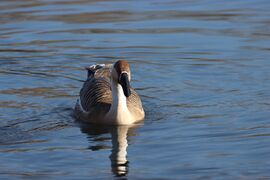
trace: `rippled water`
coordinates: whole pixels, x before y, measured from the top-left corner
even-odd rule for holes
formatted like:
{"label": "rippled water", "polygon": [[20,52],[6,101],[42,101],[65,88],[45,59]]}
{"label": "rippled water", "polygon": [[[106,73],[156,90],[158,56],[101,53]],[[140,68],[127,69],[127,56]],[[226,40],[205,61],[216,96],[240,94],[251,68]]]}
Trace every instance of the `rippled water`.
{"label": "rippled water", "polygon": [[[270,2],[265,0],[252,1],[248,0],[227,1],[201,0],[187,1],[183,0],[115,1],[98,0],[94,1],[80,0],[0,0],[0,7],[0,175],[0,179],[12,178],[95,179],[108,179],[120,176],[130,179],[207,179],[211,178],[232,179],[270,178],[270,26]],[[75,123],[71,113],[86,74],[84,67],[96,63],[111,63],[118,59],[127,59],[131,64],[133,80],[132,84],[140,94],[146,111],[146,118],[144,124],[136,127],[95,127]]]}

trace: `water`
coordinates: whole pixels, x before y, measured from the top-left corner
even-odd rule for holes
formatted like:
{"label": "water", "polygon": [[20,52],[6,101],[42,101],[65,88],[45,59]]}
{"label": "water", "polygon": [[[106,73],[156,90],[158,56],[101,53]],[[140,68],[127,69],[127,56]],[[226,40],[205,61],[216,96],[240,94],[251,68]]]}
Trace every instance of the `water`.
{"label": "water", "polygon": [[[270,28],[270,2],[265,0],[254,1],[248,0],[229,1],[197,0],[190,1],[178,0],[121,1],[51,0],[37,0],[19,1],[1,0],[0,5],[0,160],[0,179],[28,179],[33,178],[46,179],[50,178],[57,179],[145,179],[249,179],[270,178],[270,90]],[[132,70],[132,86],[136,88],[142,99],[146,113],[144,124],[136,127],[99,127],[77,124],[71,114],[86,74],[84,67],[96,63],[111,63],[118,59],[126,59],[130,62]]]}

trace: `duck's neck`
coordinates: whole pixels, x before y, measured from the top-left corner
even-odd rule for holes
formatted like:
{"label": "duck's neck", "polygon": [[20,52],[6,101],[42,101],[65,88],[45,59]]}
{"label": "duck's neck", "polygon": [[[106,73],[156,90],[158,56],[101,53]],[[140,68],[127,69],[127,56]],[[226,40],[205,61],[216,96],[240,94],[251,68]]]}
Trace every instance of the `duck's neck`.
{"label": "duck's neck", "polygon": [[111,82],[112,94],[112,103],[109,112],[107,113],[107,117],[112,124],[120,124],[125,125],[123,124],[128,124],[132,123],[133,120],[127,106],[127,100],[126,96],[125,96],[121,85],[113,81]]}

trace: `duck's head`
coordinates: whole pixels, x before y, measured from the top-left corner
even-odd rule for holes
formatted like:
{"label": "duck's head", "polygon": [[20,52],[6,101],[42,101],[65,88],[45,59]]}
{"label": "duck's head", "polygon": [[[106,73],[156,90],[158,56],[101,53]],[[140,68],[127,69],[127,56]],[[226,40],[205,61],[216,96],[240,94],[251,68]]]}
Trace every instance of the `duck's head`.
{"label": "duck's head", "polygon": [[112,71],[112,75],[111,73],[112,79],[113,82],[114,80],[114,83],[117,83],[121,85],[125,96],[128,97],[131,95],[130,84],[131,76],[129,64],[126,60],[118,60],[113,66]]}

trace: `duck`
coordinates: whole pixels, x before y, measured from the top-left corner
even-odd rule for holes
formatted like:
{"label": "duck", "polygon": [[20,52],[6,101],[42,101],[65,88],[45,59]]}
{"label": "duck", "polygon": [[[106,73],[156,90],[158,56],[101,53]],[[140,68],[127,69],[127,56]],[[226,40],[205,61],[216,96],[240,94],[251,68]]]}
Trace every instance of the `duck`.
{"label": "duck", "polygon": [[88,71],[87,75],[87,79],[84,83],[80,91],[79,99],[77,101],[74,111],[75,117],[80,121],[87,123],[91,123],[109,125],[130,125],[144,120],[145,114],[140,96],[138,94],[131,86],[131,74],[130,67],[128,61],[124,60],[119,60],[112,64],[97,64],[87,67],[86,70]]}

